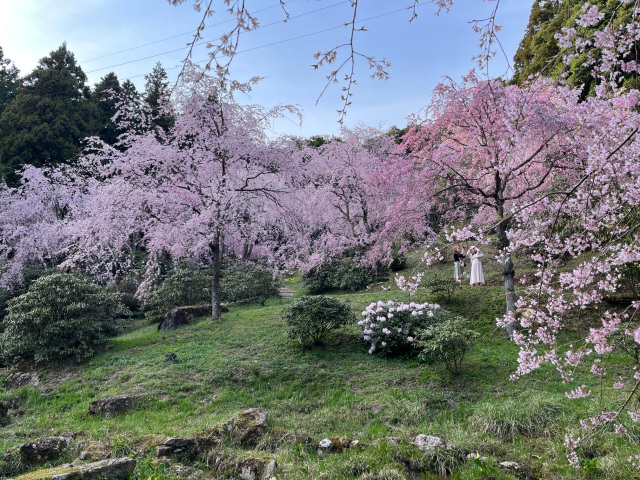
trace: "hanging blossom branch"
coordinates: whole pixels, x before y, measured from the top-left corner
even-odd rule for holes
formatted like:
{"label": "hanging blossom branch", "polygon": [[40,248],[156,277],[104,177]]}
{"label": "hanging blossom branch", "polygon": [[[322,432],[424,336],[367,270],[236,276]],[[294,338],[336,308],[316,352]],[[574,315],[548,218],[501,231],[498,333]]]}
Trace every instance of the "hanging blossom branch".
{"label": "hanging blossom branch", "polygon": [[[357,26],[359,0],[351,0],[353,14],[350,20],[343,25],[350,29],[349,40],[324,52],[320,51],[313,55],[317,62],[313,66],[316,70],[325,65],[338,64],[339,52],[345,48],[348,52],[346,57],[337,68],[331,71],[326,77],[327,81],[316,101],[316,105],[332,83],[340,83],[339,76],[343,70],[347,70],[342,80],[343,84],[341,96],[342,107],[337,110],[341,125],[353,98],[353,87],[357,84],[356,75],[356,58],[364,59],[372,72],[370,78],[384,81],[389,78],[388,68],[392,65],[385,58],[378,60],[374,56],[358,51],[355,46],[355,33],[368,31],[365,26]],[[217,43],[206,42],[207,48],[211,49],[205,70],[210,70],[213,62],[219,75],[225,76],[229,74],[229,67],[236,54],[241,34],[259,28],[258,19],[248,10],[245,0],[223,0],[227,13],[236,19],[236,25],[221,37]],[[498,37],[501,27],[496,21],[500,0],[490,0],[497,2],[488,18],[471,21],[474,31],[480,35],[479,46],[482,52],[474,58],[481,68],[486,68],[486,75],[489,76],[488,67],[489,61],[497,53],[492,49],[497,43],[507,62],[507,71],[511,69],[508,57]],[[193,0],[195,10],[203,13],[202,19],[197,29],[184,62],[191,60],[194,46],[201,40],[201,33],[205,27],[207,18],[214,16],[213,0]],[[419,0],[413,0],[409,6],[383,14],[385,15],[406,10],[411,10],[410,23],[418,17],[417,8],[422,5]],[[455,0],[427,0],[437,7],[436,15],[449,10]],[[279,4],[285,15],[285,23],[291,18],[286,8],[286,0],[279,0]],[[180,5],[188,0],[167,0],[174,5]],[[221,57],[227,58],[222,62],[217,61]],[[184,66],[178,77],[183,76]]]}
{"label": "hanging blossom branch", "polygon": [[[203,71],[209,71],[214,62],[217,73],[221,76],[228,76],[230,65],[237,52],[240,36],[244,32],[252,31],[259,27],[258,19],[250,13],[245,4],[245,0],[223,0],[227,13],[236,19],[236,23],[234,27],[220,37],[218,43],[206,42],[206,47],[210,49],[208,61]],[[198,12],[203,12],[203,16],[192,41],[188,52],[183,62],[183,66],[176,81],[176,85],[183,75],[188,62],[192,59],[193,50],[198,41],[202,40],[201,33],[205,28],[207,19],[216,13],[212,8],[213,0],[194,0],[194,9]],[[167,0],[173,5],[180,5],[187,0]],[[289,15],[285,8],[285,0],[279,0],[288,20]],[[218,61],[222,57],[227,59],[222,62]],[[206,5],[203,11],[202,4]]]}
{"label": "hanging blossom branch", "polygon": [[480,69],[485,69],[486,77],[489,78],[489,61],[496,56],[497,52],[493,47],[497,44],[507,63],[507,67],[505,74],[509,72],[512,68],[507,54],[502,44],[499,39],[498,33],[502,30],[502,26],[497,24],[496,21],[500,0],[495,0],[496,4],[488,18],[473,20],[469,22],[472,26],[475,33],[479,34],[479,47],[482,52],[472,58],[476,63]]}
{"label": "hanging blossom branch", "polygon": [[[391,65],[386,59],[378,60],[373,56],[357,51],[355,44],[355,33],[367,31],[366,26],[358,26],[357,13],[359,0],[350,0],[353,11],[352,19],[344,24],[351,29],[349,41],[323,52],[318,52],[313,56],[318,61],[313,67],[317,69],[324,65],[336,63],[339,51],[346,48],[349,53],[339,67],[327,75],[327,83],[318,98],[320,100],[331,83],[339,83],[338,76],[343,69],[350,68],[343,80],[346,84],[342,89],[341,99],[343,103],[342,108],[338,110],[340,123],[342,123],[348,108],[351,104],[352,90],[357,83],[355,75],[357,57],[364,59],[372,72],[371,79],[385,80],[389,78],[389,74],[387,70]],[[211,42],[206,42],[207,48],[211,49],[205,70],[209,71],[214,62],[218,74],[224,76],[228,75],[230,65],[237,52],[241,34],[259,28],[258,19],[248,10],[245,0],[223,0],[227,13],[236,19],[235,26],[221,37],[217,43]],[[213,0],[193,0],[194,10],[204,13],[183,63],[192,60],[193,49],[202,38],[201,34],[205,28],[207,19],[214,15]],[[437,7],[436,16],[443,10],[448,11],[453,4],[454,0],[428,0]],[[408,6],[385,14],[395,13],[404,10],[412,10],[411,22],[418,17],[416,9],[420,4],[420,0],[415,0]],[[279,0],[279,4],[285,15],[285,23],[291,18],[286,8],[286,0]],[[167,0],[173,5],[181,5],[188,0]],[[184,65],[175,84],[176,86],[184,71]],[[225,61],[219,62],[219,57],[225,57]],[[498,32],[499,27],[493,29]]]}
{"label": "hanging blossom branch", "polygon": [[338,110],[339,118],[339,123],[342,124],[347,112],[347,108],[351,105],[352,87],[357,84],[355,76],[355,60],[356,56],[364,58],[368,63],[370,69],[375,70],[371,76],[374,79],[385,80],[389,78],[389,74],[386,69],[392,65],[385,59],[379,61],[372,57],[356,51],[354,40],[356,31],[361,32],[367,31],[365,26],[356,27],[357,20],[358,0],[352,0],[351,5],[353,9],[353,15],[351,21],[344,25],[350,27],[350,37],[349,42],[335,47],[325,52],[318,52],[314,54],[314,58],[320,61],[313,65],[314,69],[318,69],[324,65],[334,64],[338,57],[338,51],[344,47],[348,47],[349,53],[347,57],[338,68],[330,72],[327,76],[327,82],[321,93],[316,101],[316,106],[331,83],[338,83],[338,75],[343,68],[350,63],[350,71],[345,76],[344,80],[346,84],[342,89],[341,100],[344,102],[342,108]]}

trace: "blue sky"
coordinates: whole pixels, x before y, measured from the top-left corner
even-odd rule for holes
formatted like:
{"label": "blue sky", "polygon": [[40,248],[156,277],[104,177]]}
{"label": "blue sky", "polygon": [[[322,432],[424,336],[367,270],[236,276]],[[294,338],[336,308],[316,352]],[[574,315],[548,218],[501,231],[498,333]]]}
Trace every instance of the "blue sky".
{"label": "blue sky", "polygon": [[[129,77],[142,91],[145,76],[159,60],[174,81],[201,15],[193,10],[191,0],[176,8],[163,0],[4,0],[0,5],[0,47],[24,74],[29,73],[41,59],[65,40],[93,84],[110,71],[115,72],[121,81]],[[348,127],[361,123],[386,128],[405,125],[407,116],[423,108],[428,103],[433,87],[447,75],[457,80],[475,66],[472,57],[478,53],[478,38],[468,21],[487,17],[496,3],[477,0],[457,0],[450,12],[435,16],[435,6],[423,0],[417,10],[419,17],[410,23],[411,11],[392,12],[412,4],[413,0],[360,0],[358,15],[368,30],[355,35],[356,48],[363,53],[392,62],[388,81],[371,80],[365,60],[357,62],[353,103],[344,122]],[[273,123],[274,134],[308,136],[319,134],[338,134],[337,110],[341,108],[341,85],[331,85],[316,105],[317,100],[325,85],[329,68],[313,70],[313,54],[347,42],[351,31],[341,25],[350,20],[353,11],[348,0],[287,0],[290,21],[282,23],[285,15],[277,0],[248,0],[247,5],[256,12],[262,28],[244,35],[231,68],[233,78],[242,81],[258,75],[265,78],[244,101],[263,105],[294,104],[301,108],[304,116],[302,127],[295,125],[295,117]],[[508,57],[499,53],[490,65],[490,76],[503,76],[525,30],[531,5],[529,0],[501,0],[497,22],[504,27],[499,36]],[[220,0],[220,9],[208,21],[208,27],[203,33],[203,39],[216,39],[231,26]],[[207,59],[206,49],[197,47],[192,58],[197,61]]]}

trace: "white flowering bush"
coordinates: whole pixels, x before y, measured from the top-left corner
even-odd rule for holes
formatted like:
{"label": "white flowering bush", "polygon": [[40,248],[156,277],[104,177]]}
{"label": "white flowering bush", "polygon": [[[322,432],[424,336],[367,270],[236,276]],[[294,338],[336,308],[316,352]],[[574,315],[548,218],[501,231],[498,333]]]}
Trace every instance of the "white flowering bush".
{"label": "white flowering bush", "polygon": [[394,354],[403,353],[411,350],[417,331],[438,323],[448,316],[448,312],[436,304],[422,303],[407,303],[390,301],[372,302],[362,313],[362,318],[358,323],[362,331],[362,339],[370,345],[369,353],[382,352]]}

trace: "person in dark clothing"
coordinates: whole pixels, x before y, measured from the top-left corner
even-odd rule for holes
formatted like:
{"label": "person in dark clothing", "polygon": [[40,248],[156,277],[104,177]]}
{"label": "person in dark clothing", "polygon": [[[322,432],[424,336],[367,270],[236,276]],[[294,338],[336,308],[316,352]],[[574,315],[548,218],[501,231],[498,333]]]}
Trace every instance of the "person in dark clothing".
{"label": "person in dark clothing", "polygon": [[463,271],[465,255],[460,251],[459,247],[454,247],[454,277],[456,281],[460,281],[463,275]]}

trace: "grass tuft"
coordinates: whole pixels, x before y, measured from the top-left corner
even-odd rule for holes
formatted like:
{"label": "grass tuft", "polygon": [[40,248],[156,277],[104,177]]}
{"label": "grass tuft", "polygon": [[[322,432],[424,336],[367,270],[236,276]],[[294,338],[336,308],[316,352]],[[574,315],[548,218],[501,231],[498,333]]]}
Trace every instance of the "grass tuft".
{"label": "grass tuft", "polygon": [[534,394],[527,397],[513,398],[502,400],[494,400],[477,405],[473,414],[469,420],[469,424],[477,433],[491,435],[506,441],[510,441],[519,436],[533,438],[556,435],[559,429],[559,424],[563,415],[563,407],[560,401],[543,394]]}

